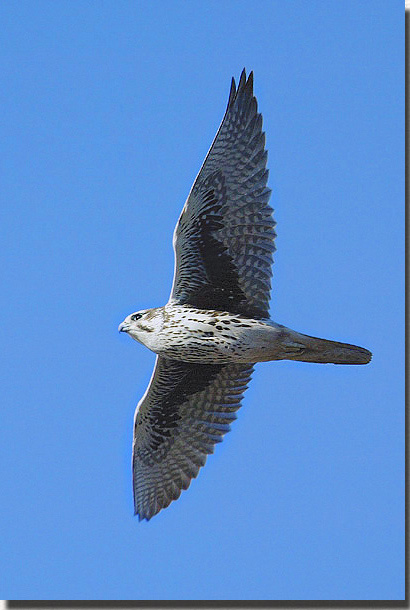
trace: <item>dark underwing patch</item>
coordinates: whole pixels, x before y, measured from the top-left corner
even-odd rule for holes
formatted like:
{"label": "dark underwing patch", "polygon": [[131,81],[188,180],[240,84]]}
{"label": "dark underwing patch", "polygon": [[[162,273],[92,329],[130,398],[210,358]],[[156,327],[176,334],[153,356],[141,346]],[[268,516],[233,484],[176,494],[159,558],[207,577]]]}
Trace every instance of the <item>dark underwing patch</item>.
{"label": "dark underwing patch", "polygon": [[238,269],[229,253],[228,248],[218,236],[218,231],[224,227],[223,207],[226,203],[226,192],[222,172],[218,171],[206,178],[207,189],[202,197],[202,210],[196,221],[194,234],[191,234],[191,239],[196,245],[203,261],[206,272],[206,280],[184,299],[184,303],[200,309],[210,309],[229,312],[252,318],[263,318],[268,317],[268,313],[265,309],[249,304],[246,295],[240,286]]}
{"label": "dark underwing patch", "polygon": [[169,388],[165,396],[158,397],[158,402],[151,409],[149,413],[149,420],[153,430],[157,430],[157,434],[151,436],[150,443],[150,448],[152,452],[157,452],[165,441],[175,434],[178,423],[181,418],[179,414],[179,407],[192,395],[203,391],[212,382],[223,367],[223,365],[206,365],[181,362],[167,360],[168,371],[167,380],[167,388]]}

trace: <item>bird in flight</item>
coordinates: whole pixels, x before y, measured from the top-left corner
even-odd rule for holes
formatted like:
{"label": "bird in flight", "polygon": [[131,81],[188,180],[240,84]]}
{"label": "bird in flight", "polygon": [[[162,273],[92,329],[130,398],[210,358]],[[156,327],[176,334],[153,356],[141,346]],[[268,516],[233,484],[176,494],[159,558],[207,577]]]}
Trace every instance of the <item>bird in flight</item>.
{"label": "bird in flight", "polygon": [[253,92],[253,72],[247,77],[243,69],[237,88],[232,78],[227,108],[219,129],[185,203],[174,232],[175,272],[170,298],[165,306],[130,314],[118,328],[157,354],[155,366],[150,383],[135,412],[133,451],[133,485],[135,513],[139,518],[148,520],[179,497],[196,476],[215,446],[231,428],[256,362],[285,359],[316,363],[365,364],[371,360],[371,352],[361,347],[313,337],[296,332],[269,319],[269,306],[275,234],[272,208],[268,204],[271,192],[268,186],[267,154],[261,116]]}

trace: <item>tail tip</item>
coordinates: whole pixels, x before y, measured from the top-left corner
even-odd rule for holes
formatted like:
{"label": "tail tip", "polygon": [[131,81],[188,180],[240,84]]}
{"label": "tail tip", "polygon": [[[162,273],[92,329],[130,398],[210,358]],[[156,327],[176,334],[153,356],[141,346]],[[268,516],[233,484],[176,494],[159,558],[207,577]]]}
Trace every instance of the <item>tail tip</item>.
{"label": "tail tip", "polygon": [[364,348],[360,348],[362,349],[363,361],[360,363],[365,364],[367,364],[371,362],[373,354],[372,353],[372,352]]}
{"label": "tail tip", "polygon": [[352,346],[354,347],[351,354],[348,355],[345,362],[347,364],[353,364],[362,365],[370,363],[372,359],[372,352],[371,352],[365,348],[360,347],[356,346]]}

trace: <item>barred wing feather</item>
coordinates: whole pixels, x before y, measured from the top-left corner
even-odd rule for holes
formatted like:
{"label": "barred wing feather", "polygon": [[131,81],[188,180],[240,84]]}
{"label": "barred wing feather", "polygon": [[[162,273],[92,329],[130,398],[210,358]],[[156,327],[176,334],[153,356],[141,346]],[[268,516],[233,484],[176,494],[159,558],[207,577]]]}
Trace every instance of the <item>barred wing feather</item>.
{"label": "barred wing feather", "polygon": [[237,90],[233,78],[226,112],[216,136],[191,190],[174,232],[175,266],[174,282],[169,302],[191,305],[198,308],[220,310],[257,318],[269,318],[272,254],[275,250],[274,243],[275,235],[271,208],[268,204],[271,192],[266,186],[268,175],[266,164],[265,135],[262,129],[262,117],[257,110],[257,101],[253,94],[253,76],[251,72],[247,80],[245,70],[241,74]]}
{"label": "barred wing feather", "polygon": [[215,443],[220,442],[234,420],[253,370],[253,364],[215,365],[195,365],[158,357],[150,384],[136,411],[134,424],[133,475],[135,513],[142,519],[148,520],[179,497],[183,489],[187,489],[192,478],[196,477],[208,454],[213,453]]}

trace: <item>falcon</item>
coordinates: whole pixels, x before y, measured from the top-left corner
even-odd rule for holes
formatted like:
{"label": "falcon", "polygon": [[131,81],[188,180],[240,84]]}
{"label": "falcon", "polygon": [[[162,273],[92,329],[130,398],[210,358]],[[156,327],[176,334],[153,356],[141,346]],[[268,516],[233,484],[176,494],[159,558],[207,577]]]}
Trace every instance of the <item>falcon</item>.
{"label": "falcon", "polygon": [[313,337],[296,332],[269,319],[269,306],[275,234],[272,208],[268,204],[271,192],[268,186],[267,154],[261,116],[253,92],[253,72],[247,77],[243,69],[238,85],[232,80],[226,112],[215,138],[189,194],[174,231],[175,273],[170,297],[166,306],[134,312],[120,324],[119,329],[158,354],[150,383],[135,412],[132,466],[135,515],[147,521],[179,497],[206,462],[207,455],[213,453],[215,444],[229,431],[257,362],[286,359],[306,362],[344,364],[367,364],[371,359],[371,353],[362,347]]}

